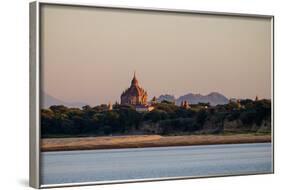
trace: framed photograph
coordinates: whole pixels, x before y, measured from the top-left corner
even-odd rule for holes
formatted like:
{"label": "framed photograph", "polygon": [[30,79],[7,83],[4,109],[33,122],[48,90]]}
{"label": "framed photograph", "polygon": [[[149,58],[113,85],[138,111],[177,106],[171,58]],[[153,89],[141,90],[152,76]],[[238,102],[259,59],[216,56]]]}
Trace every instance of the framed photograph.
{"label": "framed photograph", "polygon": [[274,173],[274,87],[274,17],[270,15],[260,15],[193,11],[138,7],[125,7],[55,3],[37,1],[30,3],[30,185],[36,188],[152,181],[240,175],[269,174]]}

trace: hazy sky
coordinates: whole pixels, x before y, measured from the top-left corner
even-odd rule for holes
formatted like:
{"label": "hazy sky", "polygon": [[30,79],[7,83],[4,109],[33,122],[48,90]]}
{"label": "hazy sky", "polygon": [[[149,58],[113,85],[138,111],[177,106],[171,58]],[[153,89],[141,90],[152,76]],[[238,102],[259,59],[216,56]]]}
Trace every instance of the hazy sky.
{"label": "hazy sky", "polygon": [[261,98],[271,98],[271,24],[270,19],[226,16],[216,16],[192,14],[183,14],[126,10],[48,5],[44,5],[42,9],[42,51],[41,57],[43,82],[42,87],[45,92],[64,101],[75,101],[84,102],[93,105],[110,102],[120,101],[120,94],[129,86],[135,69],[140,84],[148,93],[149,98],[163,94],[171,94],[177,97],[189,93],[198,93],[205,94],[216,91],[221,93],[230,98],[253,98],[257,95]]}

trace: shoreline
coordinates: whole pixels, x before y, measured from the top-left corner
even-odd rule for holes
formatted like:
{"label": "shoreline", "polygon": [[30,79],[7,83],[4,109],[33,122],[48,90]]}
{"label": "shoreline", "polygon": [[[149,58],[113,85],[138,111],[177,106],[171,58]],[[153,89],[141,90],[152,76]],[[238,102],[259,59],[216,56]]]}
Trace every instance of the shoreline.
{"label": "shoreline", "polygon": [[262,143],[271,142],[271,135],[239,134],[233,135],[197,135],[175,136],[146,135],[141,135],[133,136],[135,135],[121,136],[99,137],[86,137],[64,138],[51,138],[41,139],[41,152],[58,151],[86,150],[110,149],[133,148],[158,147],[180,146],[203,145],[226,144],[234,144],[257,143]]}

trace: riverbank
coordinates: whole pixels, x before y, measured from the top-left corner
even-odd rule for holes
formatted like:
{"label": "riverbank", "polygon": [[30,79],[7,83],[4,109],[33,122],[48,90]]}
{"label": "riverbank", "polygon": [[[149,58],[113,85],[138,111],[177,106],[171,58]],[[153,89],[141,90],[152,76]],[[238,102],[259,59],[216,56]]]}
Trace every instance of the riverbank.
{"label": "riverbank", "polygon": [[98,137],[90,137],[68,138],[49,138],[41,140],[41,151],[58,151],[81,150],[109,149],[128,148],[158,147],[175,146],[202,145],[219,144],[226,144],[249,143],[258,143],[271,142],[271,135],[240,134],[234,135],[198,135],[176,136],[164,136],[156,135],[120,136]]}

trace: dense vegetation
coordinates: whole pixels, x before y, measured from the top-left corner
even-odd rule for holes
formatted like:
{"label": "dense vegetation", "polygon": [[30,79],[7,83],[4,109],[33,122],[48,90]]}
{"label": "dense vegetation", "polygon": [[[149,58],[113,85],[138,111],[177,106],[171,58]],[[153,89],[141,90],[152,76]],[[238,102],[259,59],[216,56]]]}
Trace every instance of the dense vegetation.
{"label": "dense vegetation", "polygon": [[135,134],[150,134],[173,135],[179,134],[214,133],[222,133],[228,131],[240,133],[245,132],[257,132],[262,130],[269,133],[271,129],[271,100],[265,100],[254,101],[250,100],[241,100],[240,103],[233,102],[224,105],[210,106],[208,104],[200,103],[196,105],[192,105],[191,109],[185,109],[166,101],[156,104],[154,110],[150,112],[137,112],[133,107],[126,105],[121,105],[117,104],[113,106],[113,110],[108,110],[108,105],[100,105],[95,107],[85,106],[81,109],[77,108],[68,108],[62,105],[52,106],[48,109],[41,109],[41,131],[42,137],[79,136],[95,136],[112,135]]}

